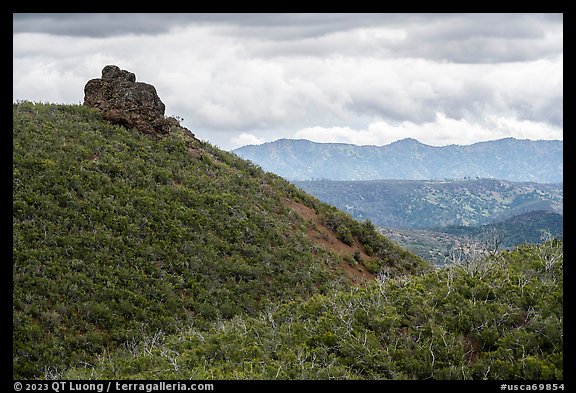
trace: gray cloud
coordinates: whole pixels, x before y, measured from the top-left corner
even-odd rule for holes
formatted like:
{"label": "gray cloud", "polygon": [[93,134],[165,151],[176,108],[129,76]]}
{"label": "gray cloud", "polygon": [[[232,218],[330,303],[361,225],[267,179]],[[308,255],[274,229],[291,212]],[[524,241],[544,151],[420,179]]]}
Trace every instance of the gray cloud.
{"label": "gray cloud", "polygon": [[[214,14],[208,13],[186,14],[145,14],[141,13],[127,14],[116,13],[68,14],[13,14],[13,33],[39,33],[83,37],[110,37],[126,35],[148,35],[165,34],[175,29],[191,26],[218,26],[217,34],[257,38],[261,44],[252,49],[252,55],[267,57],[280,56],[321,56],[342,54],[372,56],[389,58],[400,57],[425,58],[442,61],[469,63],[483,63],[521,61],[555,55],[562,52],[562,41],[557,36],[562,34],[563,14],[288,14],[284,13],[270,14]],[[379,28],[406,32],[403,39],[390,40],[385,38],[369,40],[344,38],[341,33],[360,28]]]}
{"label": "gray cloud", "polygon": [[244,28],[244,34],[261,34],[274,39],[320,36],[338,31],[370,27],[409,27],[425,33],[425,38],[421,35],[417,38],[448,39],[454,37],[468,38],[472,36],[497,37],[533,38],[542,34],[538,27],[557,25],[561,26],[563,22],[563,14],[429,14],[411,13],[407,14],[387,13],[252,13],[114,13],[14,13],[13,18],[13,33],[32,32],[65,35],[96,37],[112,36],[124,34],[158,34],[179,26],[190,25],[217,24]]}
{"label": "gray cloud", "polygon": [[13,15],[13,33],[43,33],[57,35],[88,37],[107,37],[131,34],[156,34],[168,32],[172,28],[188,22],[190,18],[176,14],[157,14],[87,13],[83,14],[71,13],[63,13],[41,14],[36,13],[18,14]]}
{"label": "gray cloud", "polygon": [[299,13],[166,13],[159,14],[147,13],[133,13],[129,14],[115,13],[16,13],[13,17],[13,32],[18,33],[40,33],[92,37],[103,37],[127,34],[155,34],[167,32],[178,26],[214,24],[232,27],[241,27],[243,35],[260,35],[264,33],[268,38],[278,39],[299,38],[324,35],[333,32],[361,27],[384,25],[395,25],[407,22],[442,18],[442,14],[391,14],[357,13],[353,14],[339,13],[315,13],[311,14]]}
{"label": "gray cloud", "polygon": [[[348,30],[363,28],[381,29],[385,34],[369,38],[361,36],[344,36],[343,29],[332,29],[332,24],[327,21],[319,21],[315,28],[316,35],[303,34],[295,39],[275,39],[271,34],[254,50],[253,54],[265,57],[274,57],[299,55],[312,56],[346,55],[386,58],[396,58],[409,57],[461,63],[484,63],[525,61],[548,56],[552,57],[563,52],[562,33],[562,17],[527,14],[381,14],[341,23]],[[262,32],[262,28],[239,29],[240,34]],[[282,26],[275,29],[282,32]]]}
{"label": "gray cloud", "polygon": [[468,63],[483,63],[524,61],[549,56],[553,56],[563,52],[562,33],[562,21],[555,18],[544,17],[539,15],[522,14],[518,15],[502,14],[484,14],[482,15],[459,15],[451,17],[448,21],[437,21],[417,25],[410,29],[407,39],[407,44],[400,49],[405,55],[423,57],[431,59]]}
{"label": "gray cloud", "polygon": [[353,129],[359,139],[377,135],[380,141],[386,140],[386,124],[400,124],[393,134],[398,137],[414,128],[419,130],[416,136],[421,137],[438,125],[443,131],[435,138],[449,141],[452,124],[469,130],[457,138],[459,142],[490,135],[490,126],[529,127],[533,136],[541,126],[561,137],[563,117],[563,16],[554,14],[188,14],[17,14],[14,18],[13,55],[13,99],[76,103],[82,102],[84,82],[98,76],[104,64],[116,64],[135,73],[138,79],[155,85],[170,114],[185,117],[185,125],[199,136],[227,148],[235,141],[266,140],[292,136],[305,128],[308,134],[324,128],[326,138],[336,126],[340,134]]}

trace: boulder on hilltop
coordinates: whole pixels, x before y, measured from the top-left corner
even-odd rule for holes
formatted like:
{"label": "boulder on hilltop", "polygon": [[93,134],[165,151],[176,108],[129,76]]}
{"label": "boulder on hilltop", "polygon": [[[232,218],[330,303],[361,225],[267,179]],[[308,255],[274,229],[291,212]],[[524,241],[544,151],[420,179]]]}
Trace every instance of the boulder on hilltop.
{"label": "boulder on hilltop", "polygon": [[84,105],[95,108],[101,111],[105,119],[114,124],[122,125],[128,128],[134,128],[149,134],[167,134],[172,127],[180,126],[178,121],[174,118],[165,116],[165,106],[159,97],[154,86],[141,82],[136,82],[136,77],[134,73],[122,69],[114,65],[106,65],[102,71],[102,77],[90,80],[86,84],[84,90]]}

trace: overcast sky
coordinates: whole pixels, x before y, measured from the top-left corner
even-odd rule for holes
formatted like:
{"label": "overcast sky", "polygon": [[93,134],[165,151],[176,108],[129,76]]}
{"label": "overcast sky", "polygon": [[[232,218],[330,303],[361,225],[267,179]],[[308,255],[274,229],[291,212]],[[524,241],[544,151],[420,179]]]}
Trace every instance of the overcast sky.
{"label": "overcast sky", "polygon": [[153,84],[166,107],[167,114],[184,118],[183,124],[201,138],[226,149],[284,138],[303,138],[315,141],[379,145],[410,137],[430,145],[465,144],[508,137],[527,139],[563,139],[563,14],[13,14],[13,99],[61,103],[82,103],[84,84],[90,79],[100,77],[104,65],[113,64],[135,73],[137,80]]}

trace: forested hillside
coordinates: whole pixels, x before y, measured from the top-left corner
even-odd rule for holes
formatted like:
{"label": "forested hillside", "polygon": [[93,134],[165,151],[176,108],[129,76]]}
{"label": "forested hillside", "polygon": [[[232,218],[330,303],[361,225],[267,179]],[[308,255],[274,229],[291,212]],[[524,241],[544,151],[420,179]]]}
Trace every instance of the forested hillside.
{"label": "forested hillside", "polygon": [[167,135],[148,135],[103,121],[101,112],[82,106],[22,102],[13,105],[13,378],[37,378],[51,372],[94,363],[98,355],[141,340],[160,331],[170,335],[190,326],[203,330],[213,329],[213,323],[243,315],[256,316],[271,305],[292,299],[303,299],[336,288],[345,289],[372,279],[381,270],[393,275],[420,273],[431,268],[427,263],[381,236],[370,223],[361,223],[308,195],[274,174],[266,174],[256,166],[194,138],[190,132],[175,126]]}

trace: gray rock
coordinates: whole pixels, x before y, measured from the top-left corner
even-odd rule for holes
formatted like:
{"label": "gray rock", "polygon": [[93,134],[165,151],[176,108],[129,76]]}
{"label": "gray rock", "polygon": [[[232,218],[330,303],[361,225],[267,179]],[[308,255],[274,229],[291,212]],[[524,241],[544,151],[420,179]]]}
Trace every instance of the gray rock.
{"label": "gray rock", "polygon": [[154,86],[141,82],[136,82],[135,74],[113,65],[106,65],[102,71],[102,78],[93,79],[87,82],[84,89],[84,105],[99,109],[103,114],[104,118],[112,123],[124,126],[128,128],[134,128],[149,134],[167,134],[175,123],[165,118],[165,106],[158,96]]}
{"label": "gray rock", "polygon": [[102,71],[102,79],[110,81],[114,80],[119,79],[125,80],[129,82],[135,82],[136,80],[135,74],[125,70],[121,70],[118,66],[112,65],[106,65]]}

